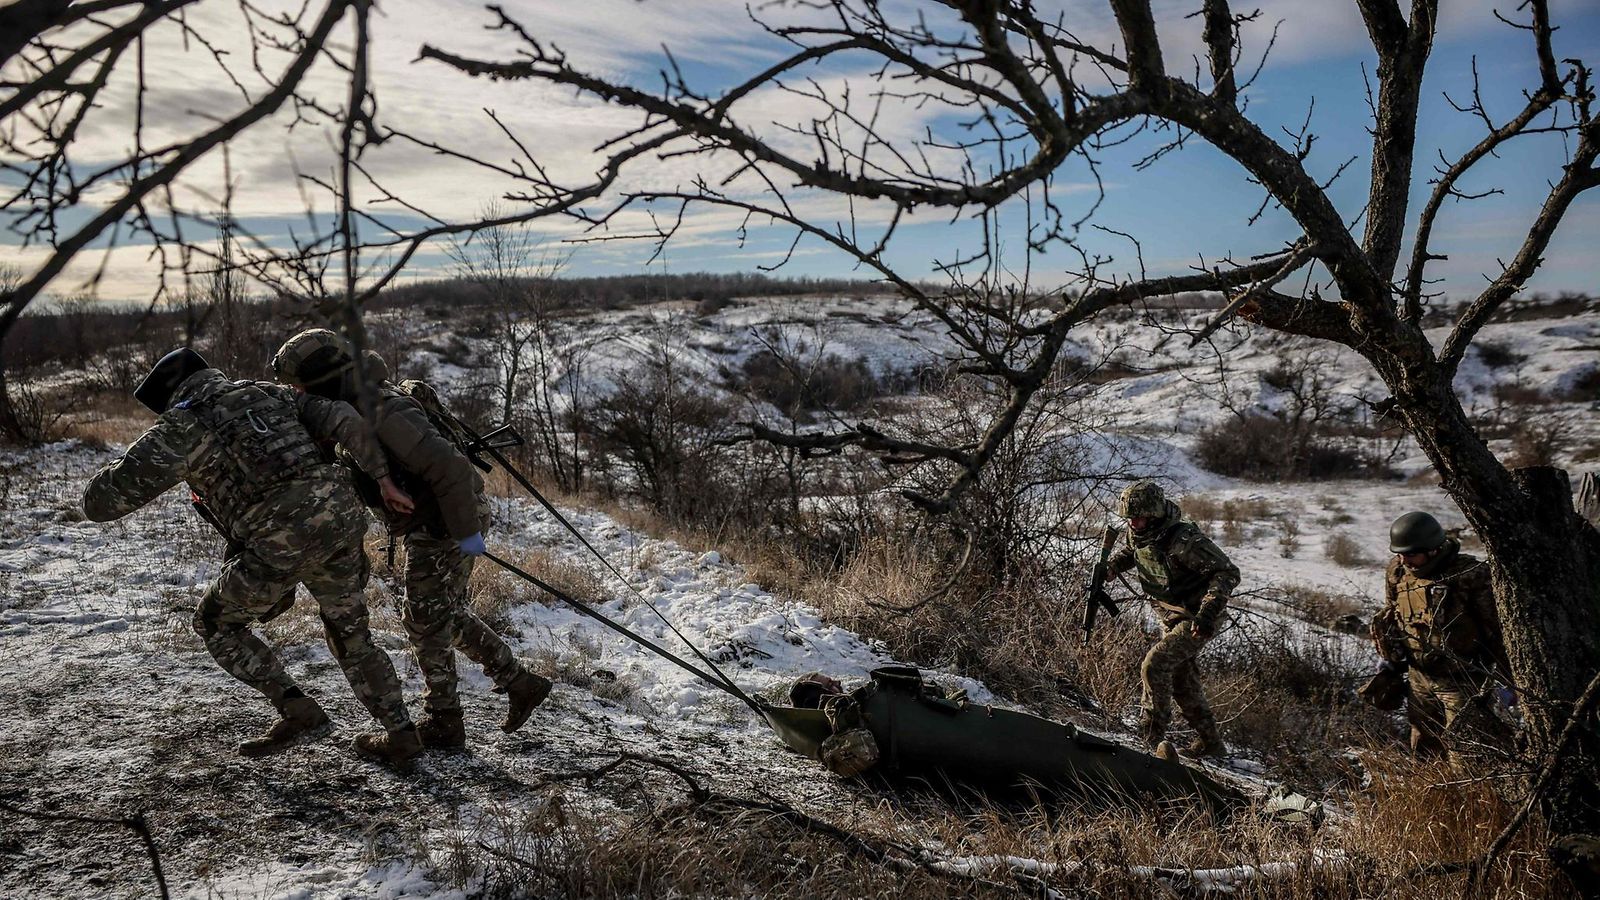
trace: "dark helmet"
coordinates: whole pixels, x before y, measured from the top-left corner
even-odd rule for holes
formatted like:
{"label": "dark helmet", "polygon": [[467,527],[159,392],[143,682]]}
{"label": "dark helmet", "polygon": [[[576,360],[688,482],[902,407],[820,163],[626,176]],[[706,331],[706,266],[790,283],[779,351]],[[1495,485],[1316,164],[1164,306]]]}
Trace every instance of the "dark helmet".
{"label": "dark helmet", "polygon": [[1430,514],[1423,512],[1411,512],[1398,517],[1391,525],[1390,539],[1391,551],[1397,554],[1411,554],[1432,551],[1443,545],[1446,539],[1446,533],[1438,521]]}
{"label": "dark helmet", "polygon": [[285,342],[273,357],[272,368],[279,382],[309,387],[329,381],[351,370],[355,364],[350,345],[343,337],[328,329],[315,328],[302,331]]}
{"label": "dark helmet", "polygon": [[133,392],[133,396],[144,405],[159,415],[167,411],[171,404],[173,394],[182,382],[194,374],[211,367],[199,353],[185,346],[170,352],[161,358]]}

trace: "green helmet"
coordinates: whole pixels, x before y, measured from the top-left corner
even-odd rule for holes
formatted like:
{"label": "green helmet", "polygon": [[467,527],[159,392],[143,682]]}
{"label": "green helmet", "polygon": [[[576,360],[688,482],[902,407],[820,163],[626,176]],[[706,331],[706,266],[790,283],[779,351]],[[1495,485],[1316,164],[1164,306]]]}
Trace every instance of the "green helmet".
{"label": "green helmet", "polygon": [[1128,486],[1121,494],[1119,513],[1122,517],[1131,519],[1137,517],[1158,518],[1166,514],[1166,497],[1160,485],[1151,480],[1140,480]]}
{"label": "green helmet", "polygon": [[272,360],[272,367],[277,380],[284,383],[308,386],[320,383],[341,375],[353,367],[354,361],[349,343],[343,337],[328,329],[311,328],[294,335],[279,348]]}
{"label": "green helmet", "polygon": [[1423,512],[1410,512],[1399,517],[1392,523],[1390,537],[1391,551],[1397,554],[1411,554],[1432,551],[1443,545],[1446,539],[1446,533],[1438,521],[1430,514]]}

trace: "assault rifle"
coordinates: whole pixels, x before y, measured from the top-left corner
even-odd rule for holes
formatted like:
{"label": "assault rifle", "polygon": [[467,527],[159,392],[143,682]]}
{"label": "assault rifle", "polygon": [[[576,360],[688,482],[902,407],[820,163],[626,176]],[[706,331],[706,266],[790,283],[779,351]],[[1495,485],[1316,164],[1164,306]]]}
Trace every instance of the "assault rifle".
{"label": "assault rifle", "polygon": [[1109,559],[1120,534],[1119,529],[1115,526],[1107,526],[1103,535],[1099,556],[1092,572],[1085,596],[1085,603],[1082,620],[1083,635],[1082,642],[1087,645],[1099,611],[1103,606],[1114,618],[1120,611],[1105,589]]}
{"label": "assault rifle", "polygon": [[240,553],[243,548],[232,536],[220,520],[210,508],[204,499],[196,492],[191,489],[191,504],[201,519],[211,525],[224,539],[226,546],[226,552],[225,559],[230,559]]}
{"label": "assault rifle", "polygon": [[504,449],[525,445],[525,440],[510,423],[495,428],[484,434],[463,440],[462,451],[475,466],[486,472],[492,468],[490,464],[482,459],[480,454],[489,449]]}

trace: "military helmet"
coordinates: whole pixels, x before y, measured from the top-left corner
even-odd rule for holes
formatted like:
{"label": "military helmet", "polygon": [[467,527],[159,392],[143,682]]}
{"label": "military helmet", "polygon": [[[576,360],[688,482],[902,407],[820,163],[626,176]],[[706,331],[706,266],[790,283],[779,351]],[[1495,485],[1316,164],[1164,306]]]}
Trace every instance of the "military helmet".
{"label": "military helmet", "polygon": [[347,340],[333,331],[322,328],[311,328],[294,335],[279,348],[272,360],[272,370],[280,382],[305,386],[317,384],[338,376],[351,369],[354,364],[353,352]]}
{"label": "military helmet", "polygon": [[135,389],[132,395],[143,404],[159,415],[167,411],[176,390],[188,377],[210,367],[206,360],[197,352],[190,348],[184,347],[172,351],[163,356]]}
{"label": "military helmet", "polygon": [[1430,514],[1423,512],[1410,512],[1395,519],[1391,526],[1390,537],[1391,551],[1397,554],[1411,554],[1431,551],[1443,545],[1446,539],[1446,533],[1438,521]]}
{"label": "military helmet", "polygon": [[1154,481],[1146,479],[1138,481],[1130,485],[1122,491],[1118,513],[1123,517],[1131,519],[1136,517],[1157,518],[1164,516],[1166,512],[1166,499],[1163,489]]}

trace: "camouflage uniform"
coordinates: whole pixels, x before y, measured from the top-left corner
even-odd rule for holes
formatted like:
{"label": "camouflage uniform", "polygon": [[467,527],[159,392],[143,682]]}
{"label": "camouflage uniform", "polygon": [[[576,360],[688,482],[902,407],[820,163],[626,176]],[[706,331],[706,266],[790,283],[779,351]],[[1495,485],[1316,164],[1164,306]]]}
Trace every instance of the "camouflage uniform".
{"label": "camouflage uniform", "polygon": [[523,671],[507,644],[470,610],[467,587],[475,560],[461,551],[460,540],[485,531],[490,520],[483,479],[471,462],[431,423],[421,405],[390,381],[381,382],[381,410],[377,434],[393,461],[397,480],[418,502],[417,513],[409,517],[391,517],[391,530],[404,535],[406,596],[403,620],[425,680],[424,706],[428,713],[459,716],[460,706],[453,649],[459,650],[482,669],[502,691]]}
{"label": "camouflage uniform", "polygon": [[[396,515],[382,504],[369,470],[351,459],[347,444],[338,449],[357,481],[358,492],[376,513],[384,517],[392,534],[403,536],[406,552],[404,622],[425,682],[424,707],[431,716],[460,717],[454,649],[482,667],[500,690],[507,690],[524,672],[507,644],[469,610],[468,586],[474,560],[460,549],[460,540],[484,532],[490,519],[484,481],[476,468],[432,419],[411,392],[425,392],[432,400],[431,388],[414,381],[400,386],[388,380],[388,370],[380,356],[369,351],[364,360],[367,377],[378,383],[376,434],[396,483],[412,497],[416,507],[412,515]],[[279,355],[280,377],[290,377],[302,347],[295,345],[304,335],[285,344]],[[323,341],[314,339],[303,343],[319,349]]]}
{"label": "camouflage uniform", "polygon": [[[1219,730],[1200,683],[1197,655],[1215,633],[1228,598],[1239,581],[1239,571],[1226,556],[1194,523],[1183,518],[1178,505],[1161,497],[1158,515],[1140,532],[1129,527],[1125,543],[1108,562],[1108,573],[1114,576],[1133,569],[1163,628],[1164,634],[1148,652],[1142,663],[1141,736],[1152,748],[1162,740],[1171,722],[1174,699],[1199,737],[1196,746],[1221,749],[1222,743]],[[1140,482],[1129,489],[1130,493],[1149,482]]]}
{"label": "camouflage uniform", "polygon": [[1497,678],[1509,681],[1509,667],[1486,564],[1461,551],[1458,542],[1450,538],[1426,564],[1412,571],[1396,556],[1385,571],[1385,606],[1372,622],[1372,635],[1381,657],[1408,675],[1407,719],[1411,727],[1411,746],[1418,755],[1476,756],[1507,746],[1509,731],[1493,711],[1492,689]]}
{"label": "camouflage uniform", "polygon": [[174,394],[171,408],[117,460],[98,471],[84,491],[84,511],[92,521],[108,521],[128,515],[183,480],[203,499],[236,548],[202,596],[192,623],[218,665],[283,709],[287,700],[304,696],[269,647],[249,628],[297,583],[304,583],[318,603],[331,650],[359,699],[387,730],[409,725],[397,677],[387,656],[372,643],[363,595],[367,571],[362,543],[367,524],[359,500],[340,471],[323,457],[312,437],[331,438],[362,448],[367,471],[379,478],[387,475],[386,463],[363,438],[360,417],[349,405],[300,395],[271,383],[232,382],[216,369],[205,369],[185,379]]}

